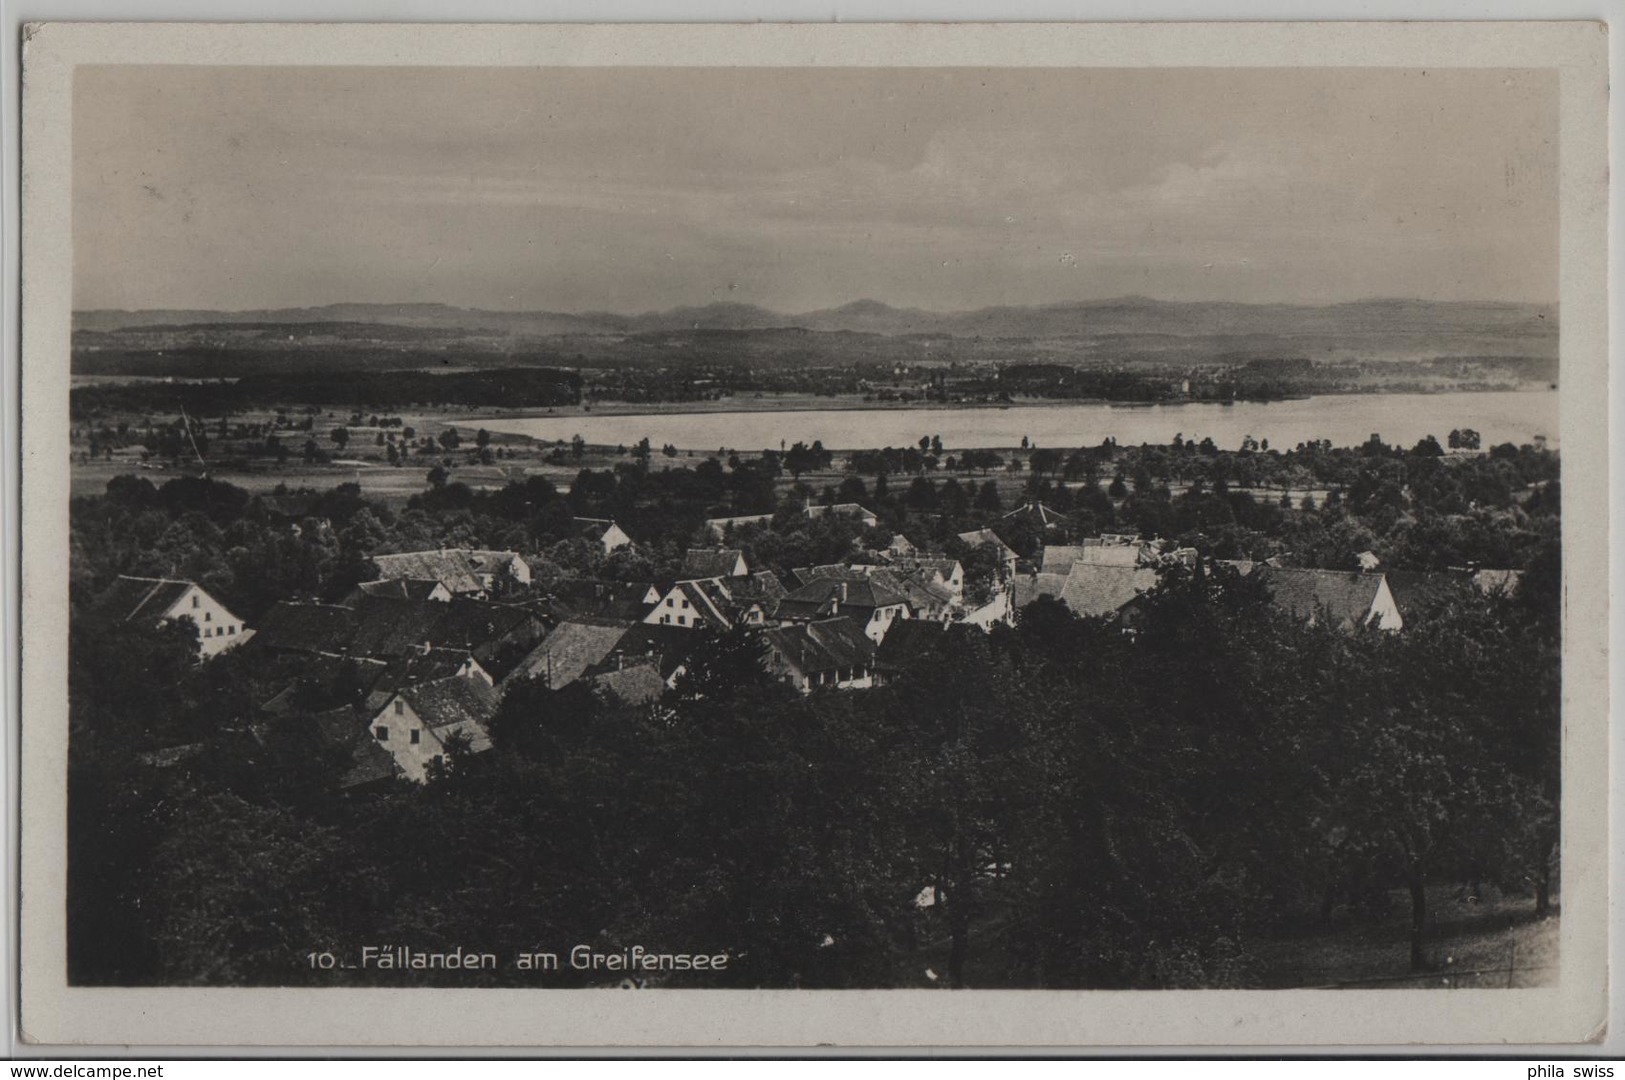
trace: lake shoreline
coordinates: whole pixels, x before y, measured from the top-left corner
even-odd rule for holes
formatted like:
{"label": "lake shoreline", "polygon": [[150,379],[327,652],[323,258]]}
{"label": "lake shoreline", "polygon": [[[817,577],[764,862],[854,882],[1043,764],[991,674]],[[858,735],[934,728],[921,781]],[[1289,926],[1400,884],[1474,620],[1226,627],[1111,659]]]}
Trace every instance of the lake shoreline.
{"label": "lake shoreline", "polygon": [[1450,388],[1327,392],[1264,398],[1146,400],[1025,398],[1005,403],[920,401],[906,402],[868,400],[857,396],[785,395],[781,397],[656,403],[615,403],[607,407],[558,406],[549,408],[482,409],[466,422],[476,423],[482,420],[545,420],[575,417],[588,419],[662,415],[747,415],[763,413],[795,412],[799,413],[876,411],[885,412],[965,411],[973,412],[1084,406],[1117,409],[1148,409],[1193,406],[1262,406],[1327,399],[1371,397],[1440,396],[1466,394],[1528,394],[1555,392],[1556,388],[1542,384],[1515,388],[1468,389]]}
{"label": "lake shoreline", "polygon": [[653,447],[695,451],[784,449],[793,442],[819,443],[831,451],[915,445],[924,436],[940,436],[948,450],[1099,446],[1106,438],[1127,445],[1171,443],[1176,436],[1198,441],[1210,437],[1219,448],[1236,449],[1249,439],[1285,448],[1322,439],[1336,446],[1356,446],[1376,435],[1392,445],[1410,446],[1430,435],[1444,445],[1452,429],[1472,429],[1486,442],[1558,444],[1558,392],[1548,390],[1427,393],[1342,394],[1267,401],[1141,403],[1028,401],[1007,406],[928,403],[902,406],[877,401],[845,406],[828,399],[811,408],[780,399],[775,408],[740,409],[737,402],[712,402],[709,408],[608,411],[499,415],[487,409],[454,422],[459,428],[484,427],[494,435],[528,438],[539,444],[566,444],[578,436],[591,445],[630,446],[647,437]]}

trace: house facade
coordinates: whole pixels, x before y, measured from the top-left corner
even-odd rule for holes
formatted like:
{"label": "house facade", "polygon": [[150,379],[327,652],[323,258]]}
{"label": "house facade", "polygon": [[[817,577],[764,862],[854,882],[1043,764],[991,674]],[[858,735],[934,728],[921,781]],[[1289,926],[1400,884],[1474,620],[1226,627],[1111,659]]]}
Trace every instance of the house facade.
{"label": "house facade", "polygon": [[488,683],[478,678],[456,676],[401,688],[372,717],[368,728],[378,746],[389,752],[403,776],[418,783],[425,782],[430,764],[445,759],[448,744],[454,736],[467,737],[471,751],[482,752],[491,746],[486,725],[495,713],[498,697]]}
{"label": "house facade", "polygon": [[682,580],[665,589],[642,621],[651,625],[673,626],[686,629],[710,628],[719,631],[730,629],[734,622],[728,613],[733,601],[731,595],[721,579]]}
{"label": "house facade", "polygon": [[199,656],[206,658],[222,653],[247,641],[254,634],[243,621],[199,585],[185,580],[120,576],[98,603],[97,608],[103,615],[122,622],[145,622],[153,625],[188,620],[197,627]]}
{"label": "house facade", "polygon": [[762,631],[766,648],[763,661],[770,673],[803,693],[810,693],[819,689],[860,689],[875,685],[875,644],[851,618],[836,617],[810,622],[793,624]]}

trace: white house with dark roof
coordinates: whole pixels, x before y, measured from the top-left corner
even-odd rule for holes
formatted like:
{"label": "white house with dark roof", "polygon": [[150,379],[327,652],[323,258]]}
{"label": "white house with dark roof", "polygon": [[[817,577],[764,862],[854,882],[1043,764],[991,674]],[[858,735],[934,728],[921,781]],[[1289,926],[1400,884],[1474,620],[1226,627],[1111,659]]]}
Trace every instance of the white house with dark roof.
{"label": "white house with dark roof", "polygon": [[606,519],[575,517],[573,522],[578,534],[585,539],[600,545],[606,555],[616,550],[633,544],[632,538],[612,519]]}
{"label": "white house with dark roof", "polygon": [[732,594],[721,578],[704,579],[678,581],[666,589],[642,621],[651,625],[663,625],[694,629],[709,627],[718,631],[727,631],[734,623],[728,612],[733,607]]}
{"label": "white house with dark roof", "polygon": [[438,581],[451,595],[487,594],[504,580],[523,586],[530,585],[532,574],[528,564],[517,552],[473,549],[441,549],[373,555],[372,559],[381,580]]}
{"label": "white house with dark roof", "polygon": [[749,567],[741,549],[726,549],[690,548],[685,551],[683,573],[685,579],[691,580],[738,577],[746,577],[749,573]]}
{"label": "white house with dark roof", "polygon": [[407,686],[395,693],[373,716],[369,726],[375,742],[390,753],[404,776],[422,784],[432,761],[443,761],[448,744],[455,735],[467,738],[470,750],[477,753],[491,748],[487,726],[500,700],[495,690],[481,678],[455,676]]}
{"label": "white house with dark roof", "polygon": [[120,576],[96,604],[96,610],[105,617],[122,622],[146,623],[152,625],[189,619],[197,628],[200,656],[207,657],[219,654],[245,642],[254,634],[242,620],[196,583],[184,580]]}

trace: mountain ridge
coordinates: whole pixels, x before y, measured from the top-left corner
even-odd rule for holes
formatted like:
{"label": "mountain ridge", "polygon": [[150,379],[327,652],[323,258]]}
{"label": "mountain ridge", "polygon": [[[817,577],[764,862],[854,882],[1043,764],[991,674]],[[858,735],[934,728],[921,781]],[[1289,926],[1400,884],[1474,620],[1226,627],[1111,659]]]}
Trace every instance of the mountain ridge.
{"label": "mountain ridge", "polygon": [[1507,301],[1432,301],[1385,297],[1317,305],[1223,301],[1169,301],[1139,295],[1038,305],[994,305],[955,313],[900,307],[862,298],[836,307],[786,315],[754,304],[724,301],[631,315],[606,312],[499,311],[434,303],[339,303],[309,307],[214,311],[201,309],[89,310],[73,312],[73,330],[104,333],[157,327],[218,326],[249,324],[360,323],[536,338],[669,333],[687,331],[744,331],[788,329],[902,336],[1033,338],[1093,337],[1145,333],[1181,335],[1397,332],[1503,332],[1544,336],[1557,334],[1558,305]]}

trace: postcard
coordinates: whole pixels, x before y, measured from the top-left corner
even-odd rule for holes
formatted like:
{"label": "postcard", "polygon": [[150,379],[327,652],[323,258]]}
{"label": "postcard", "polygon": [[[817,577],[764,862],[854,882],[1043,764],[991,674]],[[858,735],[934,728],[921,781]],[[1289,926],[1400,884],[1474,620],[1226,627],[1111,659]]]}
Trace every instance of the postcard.
{"label": "postcard", "polygon": [[1282,1047],[1579,1044],[1601,1037],[1607,1002],[1606,28],[1594,23],[506,26],[38,24],[27,32],[23,107],[22,1032],[36,1044],[251,1047]]}

